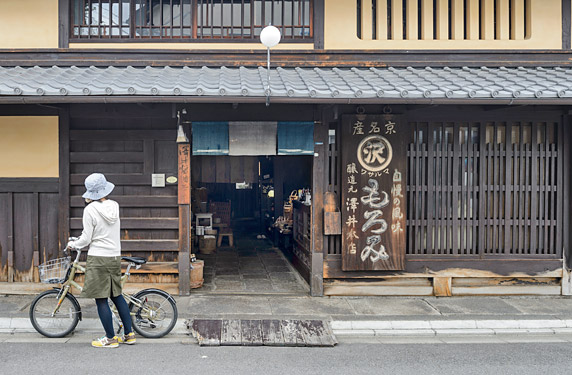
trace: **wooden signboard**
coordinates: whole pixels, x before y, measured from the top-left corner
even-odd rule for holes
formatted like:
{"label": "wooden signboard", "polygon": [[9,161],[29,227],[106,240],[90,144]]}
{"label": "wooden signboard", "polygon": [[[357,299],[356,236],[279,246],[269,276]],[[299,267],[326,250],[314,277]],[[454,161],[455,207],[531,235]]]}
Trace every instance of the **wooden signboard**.
{"label": "wooden signboard", "polygon": [[409,133],[397,115],[349,115],[342,117],[342,267],[343,271],[372,270],[402,270],[405,266],[406,197],[406,146]]}
{"label": "wooden signboard", "polygon": [[178,204],[190,204],[190,200],[191,196],[190,194],[191,182],[190,159],[190,145],[187,143],[178,144]]}

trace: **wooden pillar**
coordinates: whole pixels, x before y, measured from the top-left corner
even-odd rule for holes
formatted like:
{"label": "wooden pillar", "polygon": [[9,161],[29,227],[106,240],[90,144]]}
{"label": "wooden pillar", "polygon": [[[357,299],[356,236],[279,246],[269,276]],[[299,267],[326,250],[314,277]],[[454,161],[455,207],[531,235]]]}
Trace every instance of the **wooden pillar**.
{"label": "wooden pillar", "polygon": [[191,201],[191,164],[190,145],[187,141],[183,143],[178,143],[178,193],[179,215],[179,252],[178,256],[179,274],[179,295],[190,295],[190,257],[191,243],[190,239],[191,231],[190,205]]}
{"label": "wooden pillar", "polygon": [[450,277],[434,277],[433,279],[433,283],[434,295],[437,296],[452,296],[452,278]]}
{"label": "wooden pillar", "polygon": [[324,32],[325,0],[316,0],[310,5],[311,7],[313,3],[313,27],[314,45],[314,49],[324,49]]}
{"label": "wooden pillar", "polygon": [[40,232],[39,222],[40,208],[39,195],[38,191],[33,193],[32,212],[32,243],[33,245],[32,270],[33,282],[40,282],[39,275],[39,268],[38,270],[39,262],[39,230]]}
{"label": "wooden pillar", "polygon": [[62,256],[62,250],[67,244],[70,233],[69,227],[70,195],[70,127],[69,106],[65,106],[60,109],[59,114],[59,177],[58,230],[59,251],[57,256]]}
{"label": "wooden pillar", "polygon": [[8,227],[8,238],[7,249],[8,253],[7,260],[8,271],[7,280],[9,282],[14,282],[14,211],[13,207],[14,203],[14,194],[9,192],[8,196],[9,196],[7,209]]}
{"label": "wooden pillar", "polygon": [[312,296],[323,296],[323,268],[324,228],[323,224],[324,212],[324,193],[326,185],[325,176],[325,166],[327,162],[328,130],[328,124],[322,121],[323,117],[322,109],[319,106],[315,111],[314,134],[314,150],[312,188],[312,209],[311,213],[312,227],[311,263],[310,278],[310,291]]}
{"label": "wooden pillar", "polygon": [[571,0],[562,0],[562,49],[566,50],[570,50],[572,45],[571,41],[572,15]]}

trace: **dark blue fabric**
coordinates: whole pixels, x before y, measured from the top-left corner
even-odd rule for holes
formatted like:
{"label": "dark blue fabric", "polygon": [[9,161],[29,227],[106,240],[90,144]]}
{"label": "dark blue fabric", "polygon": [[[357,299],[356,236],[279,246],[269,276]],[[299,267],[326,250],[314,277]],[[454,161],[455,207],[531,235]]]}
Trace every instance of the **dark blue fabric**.
{"label": "dark blue fabric", "polygon": [[111,339],[115,336],[114,328],[113,327],[112,314],[108,304],[108,298],[97,298],[96,301],[97,309],[100,320],[104,328],[107,337]]}
{"label": "dark blue fabric", "polygon": [[278,128],[277,132],[278,142],[278,155],[313,155],[314,151],[313,138],[314,122],[278,122]]}
{"label": "dark blue fabric", "polygon": [[229,155],[229,139],[228,122],[193,122],[192,127],[192,155]]}
{"label": "dark blue fabric", "polygon": [[[107,337],[111,339],[115,336],[112,314],[107,298],[96,298],[96,303],[98,314],[104,328]],[[124,334],[127,335],[132,331],[132,322],[128,305],[122,295],[111,298],[119,313],[124,329]]]}

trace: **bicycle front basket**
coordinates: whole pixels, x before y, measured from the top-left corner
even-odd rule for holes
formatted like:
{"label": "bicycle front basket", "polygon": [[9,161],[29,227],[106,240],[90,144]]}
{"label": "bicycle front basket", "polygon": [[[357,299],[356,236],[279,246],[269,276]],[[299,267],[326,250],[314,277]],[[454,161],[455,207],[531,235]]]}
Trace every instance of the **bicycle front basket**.
{"label": "bicycle front basket", "polygon": [[40,282],[48,284],[57,284],[65,282],[66,275],[68,270],[70,266],[70,259],[66,257],[48,261],[44,263],[39,266]]}

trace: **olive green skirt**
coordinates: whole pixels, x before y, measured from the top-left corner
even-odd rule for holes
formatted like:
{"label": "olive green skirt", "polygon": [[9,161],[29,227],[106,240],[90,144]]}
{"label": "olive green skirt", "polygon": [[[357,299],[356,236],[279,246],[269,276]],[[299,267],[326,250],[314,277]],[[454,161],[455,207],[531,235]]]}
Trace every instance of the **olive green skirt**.
{"label": "olive green skirt", "polygon": [[88,256],[87,260],[85,281],[81,296],[87,298],[105,298],[118,296],[122,293],[121,282],[121,256],[112,257]]}

